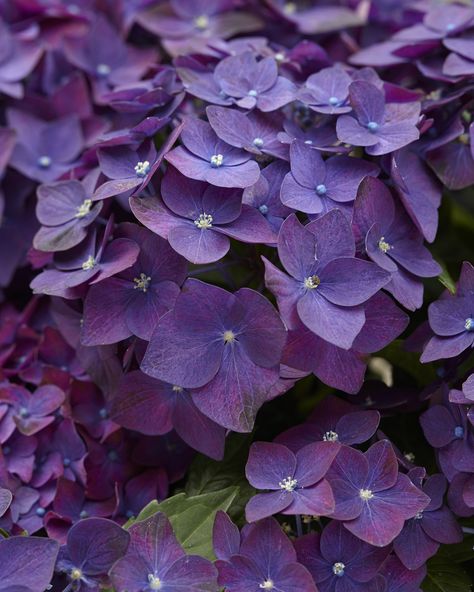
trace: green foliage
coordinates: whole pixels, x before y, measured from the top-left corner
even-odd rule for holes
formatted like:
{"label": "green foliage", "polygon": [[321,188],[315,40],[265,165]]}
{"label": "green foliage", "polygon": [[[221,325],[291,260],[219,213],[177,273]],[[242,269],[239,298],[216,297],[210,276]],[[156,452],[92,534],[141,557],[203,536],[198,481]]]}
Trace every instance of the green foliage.
{"label": "green foliage", "polygon": [[136,519],[127,523],[126,528],[137,521],[143,521],[158,512],[163,512],[169,518],[177,538],[187,553],[199,555],[211,560],[215,560],[212,544],[212,530],[216,513],[219,510],[227,511],[239,494],[239,487],[228,487],[224,490],[194,495],[188,495],[183,492],[171,497],[160,503],[153,501],[142,510]]}
{"label": "green foliage", "polygon": [[426,592],[471,592],[471,578],[463,569],[460,565],[449,559],[438,555],[428,561],[428,573],[422,585],[422,589]]}

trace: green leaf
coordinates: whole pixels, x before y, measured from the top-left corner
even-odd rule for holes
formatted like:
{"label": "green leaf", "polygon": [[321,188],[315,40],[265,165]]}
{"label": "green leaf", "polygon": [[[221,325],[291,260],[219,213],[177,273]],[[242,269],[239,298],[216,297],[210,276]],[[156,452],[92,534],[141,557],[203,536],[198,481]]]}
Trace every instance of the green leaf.
{"label": "green leaf", "polygon": [[456,292],[456,286],[455,282],[445,267],[442,265],[443,270],[442,272],[438,277],[438,279],[443,286],[448,289],[451,293],[451,294],[455,294]]}
{"label": "green leaf", "polygon": [[183,492],[171,497],[160,503],[153,501],[144,508],[135,520],[127,522],[125,529],[135,522],[144,520],[158,512],[163,512],[169,519],[178,540],[187,553],[200,555],[211,560],[215,559],[212,544],[212,531],[216,513],[219,510],[227,511],[239,494],[239,487],[229,487],[220,491],[211,492],[198,495],[190,496]]}
{"label": "green leaf", "polygon": [[233,434],[228,439],[223,460],[216,461],[200,455],[193,462],[189,472],[185,490],[188,495],[198,495],[208,492],[217,492],[231,486],[238,486],[240,490],[239,495],[229,509],[229,513],[234,520],[238,521],[243,518],[245,505],[255,492],[248,482],[245,476],[245,466],[248,456],[248,452],[252,437],[248,435]]}
{"label": "green leaf", "polygon": [[403,350],[403,340],[397,339],[390,344],[377,355],[386,359],[393,365],[395,369],[399,368],[410,375],[416,382],[419,386],[423,387],[435,381],[437,377],[434,365],[430,364],[420,364],[419,358],[420,354]]}
{"label": "green leaf", "polygon": [[428,561],[428,573],[422,585],[422,589],[426,592],[471,592],[471,579],[467,573],[457,564],[443,557],[436,556]]}

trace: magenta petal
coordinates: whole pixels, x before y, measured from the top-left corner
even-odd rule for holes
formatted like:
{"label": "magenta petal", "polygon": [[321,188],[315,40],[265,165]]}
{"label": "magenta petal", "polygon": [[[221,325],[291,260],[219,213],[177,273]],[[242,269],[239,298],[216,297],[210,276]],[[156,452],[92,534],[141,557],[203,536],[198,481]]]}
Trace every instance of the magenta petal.
{"label": "magenta petal", "polygon": [[335,505],[332,489],[329,483],[325,478],[314,485],[300,489],[296,489],[293,494],[292,503],[281,512],[284,514],[305,514],[323,516],[332,515]]}

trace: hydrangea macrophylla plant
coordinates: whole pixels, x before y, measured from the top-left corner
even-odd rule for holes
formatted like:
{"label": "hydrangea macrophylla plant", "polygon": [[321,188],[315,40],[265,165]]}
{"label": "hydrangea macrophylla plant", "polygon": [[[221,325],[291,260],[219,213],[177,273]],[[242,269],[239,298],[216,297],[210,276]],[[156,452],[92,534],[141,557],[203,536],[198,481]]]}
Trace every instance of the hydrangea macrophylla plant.
{"label": "hydrangea macrophylla plant", "polygon": [[105,578],[112,565],[124,555],[130,543],[131,535],[112,521],[102,518],[87,518],[74,525],[68,533],[66,545],[61,547],[55,571],[66,574],[71,587],[70,589],[83,591],[92,590],[97,590]]}
{"label": "hydrangea macrophylla plant", "polygon": [[335,502],[335,509],[332,515],[336,520],[340,520],[349,531],[360,539],[374,546],[383,547],[391,543],[400,533],[406,520],[414,517],[428,506],[430,498],[416,487],[405,474],[398,474],[398,465],[394,450],[388,440],[382,440],[371,446],[365,454],[349,447],[342,446],[327,475],[328,480],[333,491]]}
{"label": "hydrangea macrophylla plant", "polygon": [[10,538],[1,538],[0,543],[0,591],[5,592],[43,592],[50,584],[59,549],[59,545],[56,541],[38,537],[15,536]]}
{"label": "hydrangea macrophylla plant", "polygon": [[[302,592],[316,592],[317,588],[307,569],[297,562],[296,552],[291,542],[282,531],[280,526],[274,518],[267,518],[250,525],[246,530],[241,545],[238,529],[231,523],[229,519],[218,515],[214,528],[214,541],[216,548],[216,554],[219,559],[216,563],[219,573],[218,583],[230,592],[244,592],[266,590],[279,590],[283,592],[290,592],[296,589]],[[221,541],[224,535],[227,539],[224,548]]]}
{"label": "hydrangea macrophylla plant", "polygon": [[458,355],[468,348],[472,348],[474,344],[474,269],[471,263],[464,262],[462,268],[456,292],[455,294],[445,293],[440,299],[429,306],[428,315],[431,328],[435,335],[427,342],[421,357],[421,362],[428,362],[442,358],[450,358]]}
{"label": "hydrangea macrophylla plant", "polygon": [[353,113],[340,115],[337,121],[337,134],[340,141],[357,146],[364,146],[367,154],[378,156],[392,152],[405,146],[419,138],[419,131],[417,125],[420,113],[420,103],[416,102],[408,103],[387,103],[383,91],[370,82],[360,80],[352,83],[349,88],[349,98]]}
{"label": "hydrangea macrophylla plant", "polygon": [[401,207],[395,203],[388,189],[383,182],[377,179],[367,178],[360,185],[355,204],[352,223],[356,243],[361,245],[362,254],[367,255],[372,261],[391,274],[391,282],[384,287],[402,304],[408,309],[413,310],[420,307],[423,301],[423,285],[419,278],[437,276],[442,272],[441,268],[433,259],[430,253],[423,244],[423,238]]}
{"label": "hydrangea macrophylla plant", "polygon": [[265,280],[268,288],[275,294],[282,317],[291,329],[296,325],[296,319],[300,319],[312,332],[326,341],[344,349],[349,349],[364,325],[365,317],[362,305],[389,281],[389,274],[374,264],[355,258],[355,244],[349,224],[340,210],[334,210],[304,227],[293,214],[282,225],[278,240],[278,251],[281,262],[290,275],[286,275],[265,259]]}
{"label": "hydrangea macrophylla plant", "polygon": [[246,476],[252,486],[260,490],[269,490],[269,492],[257,494],[246,505],[246,517],[249,523],[280,512],[286,514],[331,515],[334,509],[334,499],[328,481],[324,478],[340,448],[339,443],[326,441],[308,444],[294,453],[283,444],[258,442],[252,444],[246,468]]}
{"label": "hydrangea macrophylla plant", "polygon": [[295,544],[299,561],[310,571],[320,592],[338,592],[347,590],[351,592],[378,592],[384,589],[385,582],[383,577],[379,572],[390,551],[390,546],[378,548],[361,541],[347,530],[340,522],[332,521],[323,529],[321,534],[313,533],[298,539]]}
{"label": "hydrangea macrophylla plant", "polygon": [[194,592],[200,592],[205,590],[209,592],[217,592],[217,571],[210,561],[195,555],[187,555],[178,542],[174,534],[168,519],[164,514],[158,512],[145,520],[134,523],[129,529],[130,537],[130,544],[127,551],[112,567],[110,571],[110,578],[117,592],[139,592],[143,590],[159,590],[165,592],[171,592],[178,589],[184,589]]}
{"label": "hydrangea macrophylla plant", "polygon": [[230,238],[250,243],[264,242],[275,243],[277,239],[276,233],[269,227],[262,213],[242,202],[241,191],[234,189],[218,188],[205,183],[188,179],[172,168],[168,170],[162,182],[161,189],[163,203],[157,198],[133,198],[130,203],[134,213],[139,220],[154,232],[167,239],[173,249],[192,263],[200,264],[218,261],[228,252],[230,245]]}
{"label": "hydrangea macrophylla plant", "polygon": [[251,158],[251,154],[241,149],[233,147],[219,139],[209,123],[198,119],[187,119],[181,135],[181,139],[184,146],[179,146],[166,155],[166,160],[188,177],[193,179],[207,182],[218,187],[243,188],[250,186],[258,180],[260,173],[259,165]]}
{"label": "hydrangea macrophylla plant", "polygon": [[[125,222],[120,229],[121,240],[133,241],[140,249],[136,262],[130,267],[94,285],[89,289],[84,305],[84,318],[82,328],[81,341],[86,345],[100,345],[118,342],[132,335],[148,341],[160,317],[173,308],[181,286],[186,277],[186,263],[183,258],[176,254],[164,240],[142,227]],[[107,313],[104,317],[104,306]]]}
{"label": "hydrangea macrophylla plant", "polygon": [[184,388],[193,389],[193,400],[198,409],[214,421],[226,428],[244,432],[252,429],[257,411],[272,395],[271,389],[279,378],[279,362],[286,337],[286,331],[278,315],[270,303],[260,294],[245,287],[233,294],[195,279],[187,279],[173,309],[159,320],[141,364],[142,371],[153,377]]}
{"label": "hydrangea macrophylla plant", "polygon": [[393,546],[395,552],[406,568],[413,570],[422,567],[428,558],[435,554],[439,547],[440,543],[451,544],[462,541],[462,531],[453,514],[443,503],[443,497],[447,487],[447,482],[443,475],[437,474],[428,477],[423,485],[423,476],[424,470],[414,469],[407,473],[414,483],[427,494],[431,501],[425,509],[407,522],[401,532],[394,541]]}
{"label": "hydrangea macrophylla plant", "polygon": [[339,204],[345,204],[355,199],[360,182],[368,175],[375,175],[379,172],[376,166],[363,160],[344,156],[334,156],[324,161],[319,151],[315,150],[309,145],[297,140],[290,145],[291,172],[285,178],[281,186],[281,201],[290,208],[311,214],[316,214],[340,207]]}

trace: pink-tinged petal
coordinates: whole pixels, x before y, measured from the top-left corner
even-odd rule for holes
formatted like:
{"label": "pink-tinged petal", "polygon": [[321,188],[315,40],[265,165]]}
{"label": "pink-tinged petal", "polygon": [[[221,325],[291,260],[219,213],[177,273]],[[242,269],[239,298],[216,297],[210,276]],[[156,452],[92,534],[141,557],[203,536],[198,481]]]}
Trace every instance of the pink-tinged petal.
{"label": "pink-tinged petal", "polygon": [[214,262],[219,260],[226,255],[230,246],[229,238],[213,230],[204,228],[200,229],[193,223],[183,222],[177,225],[169,231],[168,236],[169,243],[175,251],[184,257],[193,264],[201,264]]}
{"label": "pink-tinged petal", "polygon": [[43,385],[37,388],[30,400],[29,407],[30,413],[39,416],[43,416],[51,414],[58,409],[65,400],[65,395],[64,391],[52,384],[50,385]]}
{"label": "pink-tinged petal", "polygon": [[316,294],[318,287],[314,290],[308,290],[297,303],[297,308],[298,314],[301,320],[310,330],[323,339],[343,349],[350,349],[356,337],[363,327],[365,320],[365,315],[362,307],[354,307],[350,308],[337,306],[325,299],[322,295]]}
{"label": "pink-tinged petal", "polygon": [[356,306],[365,302],[390,281],[390,274],[368,261],[348,257],[334,260],[328,263],[320,273],[321,284],[316,289],[328,300],[334,304],[342,306]]}
{"label": "pink-tinged petal", "polygon": [[453,337],[432,337],[426,346],[420,359],[421,362],[424,363],[445,358],[451,358],[457,356],[469,347],[472,347],[474,340],[474,335],[467,331],[466,331],[461,334]]}
{"label": "pink-tinged petal", "polygon": [[254,522],[279,513],[289,506],[293,499],[293,494],[282,490],[269,493],[258,494],[252,497],[247,504],[245,510],[245,514],[247,522]]}
{"label": "pink-tinged petal", "polygon": [[297,467],[295,474],[299,486],[306,488],[320,481],[326,474],[340,449],[340,444],[332,442],[317,442],[306,445],[296,453]]}
{"label": "pink-tinged petal", "polygon": [[[319,213],[323,210],[322,202],[314,187],[310,188],[304,187],[297,182],[292,174],[288,172],[283,181],[281,187],[281,200],[283,204],[289,207],[306,213],[315,214]],[[312,150],[311,152],[316,152]]]}
{"label": "pink-tinged petal", "polygon": [[253,428],[257,412],[260,408],[271,396],[271,387],[277,382],[279,375],[277,365],[273,368],[264,368],[256,365],[248,357],[240,345],[229,344],[224,347],[221,366],[211,382],[193,393],[193,400],[198,408],[211,419],[220,425],[238,432],[250,432]]}
{"label": "pink-tinged petal", "polygon": [[305,514],[322,516],[326,516],[330,515],[334,512],[335,506],[334,496],[330,484],[325,478],[314,485],[300,489],[296,489],[293,493],[292,502],[289,506],[282,511],[283,514],[288,514],[292,515],[299,514]]}
{"label": "pink-tinged petal", "polygon": [[277,312],[267,299],[259,293],[247,288],[243,288],[234,293],[240,304],[244,306],[245,315],[242,321],[242,331],[237,338],[247,355],[254,363],[266,368],[272,368],[280,362],[283,349],[287,337],[285,328]]}
{"label": "pink-tinged petal", "polygon": [[238,554],[240,547],[240,532],[238,528],[224,511],[219,510],[216,514],[213,530],[213,546],[216,557],[220,560],[229,560],[231,556]]}

